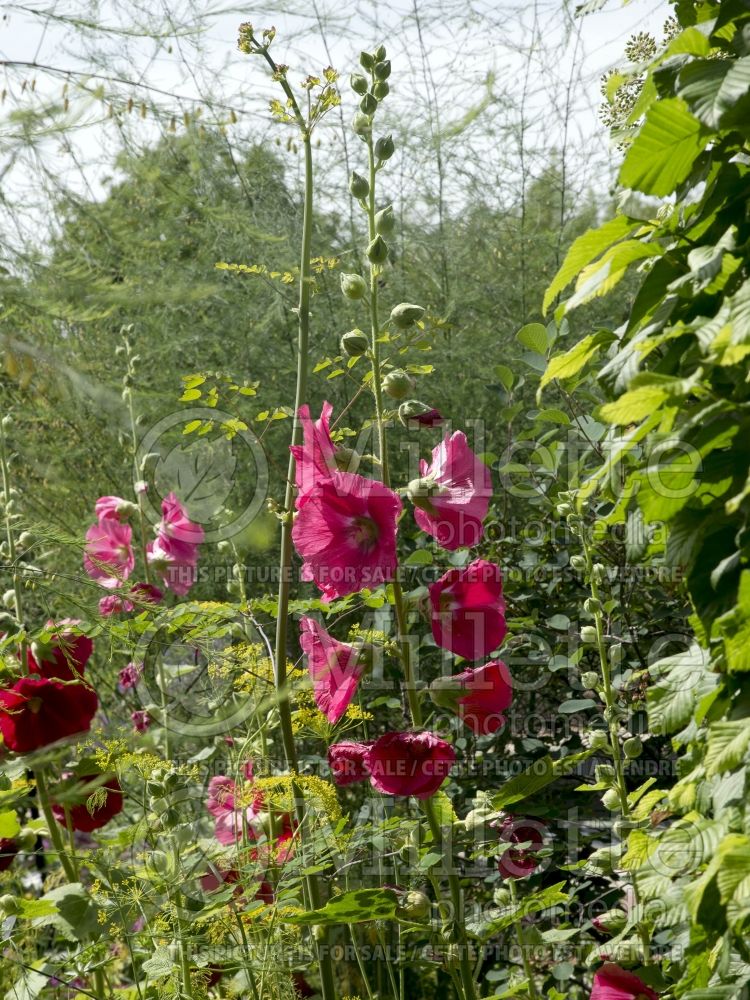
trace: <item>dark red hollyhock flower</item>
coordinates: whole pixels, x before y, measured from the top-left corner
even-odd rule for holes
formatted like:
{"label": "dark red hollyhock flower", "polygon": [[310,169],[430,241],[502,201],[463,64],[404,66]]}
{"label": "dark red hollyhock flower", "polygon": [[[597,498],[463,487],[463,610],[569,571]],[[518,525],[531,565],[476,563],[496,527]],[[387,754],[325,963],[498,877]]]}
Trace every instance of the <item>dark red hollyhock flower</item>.
{"label": "dark red hollyhock flower", "polygon": [[149,604],[159,604],[163,599],[163,591],[159,588],[152,584],[144,582],[134,583],[131,589],[130,596],[132,600]]}
{"label": "dark red hollyhock flower", "polygon": [[[52,635],[48,643],[33,643],[33,653],[31,648],[26,652],[29,672],[49,679],[70,680],[80,677],[93,651],[93,641],[87,636],[79,634],[66,628]],[[59,625],[77,625],[78,621],[71,620],[59,623]]]}
{"label": "dark red hollyhock flower", "polygon": [[304,975],[300,972],[292,972],[292,981],[297,997],[304,998],[314,997],[316,992],[305,979]]}
{"label": "dark red hollyhock flower", "polygon": [[464,569],[451,569],[429,588],[432,634],[437,645],[469,660],[476,660],[487,655],[499,646],[507,631],[501,572],[497,565],[478,558]]}
{"label": "dark red hollyhock flower", "polygon": [[367,758],[371,783],[380,793],[406,796],[413,795],[420,799],[426,799],[435,793],[448,775],[455,760],[455,750],[450,744],[429,732],[406,733],[400,732],[391,732],[383,735],[372,745]]}
{"label": "dark red hollyhock flower", "polygon": [[606,963],[595,973],[590,1000],[659,1000],[659,995],[649,987],[637,976],[612,963]]}
{"label": "dark red hollyhock flower", "polygon": [[507,848],[499,860],[498,867],[501,875],[505,878],[522,878],[533,873],[538,866],[537,852],[543,845],[543,827],[539,822],[531,818],[506,816],[500,825],[499,840],[504,843],[528,845],[520,848]]}
{"label": "dark red hollyhock flower", "polygon": [[[74,830],[82,832],[91,832],[104,826],[123,809],[123,794],[118,779],[113,775],[108,776],[104,782],[100,781],[101,775],[93,775],[80,779],[68,780],[66,790],[75,794],[75,804],[69,804],[69,798],[65,806],[56,803],[52,803],[52,811],[57,822],[63,826],[67,826],[66,809],[70,819],[70,825]],[[88,798],[100,787],[106,792],[106,800],[90,812],[86,804]]]}
{"label": "dark red hollyhock flower", "polygon": [[84,683],[66,684],[40,677],[25,677],[20,679],[11,687],[0,690],[0,729],[7,749],[19,753],[29,752],[71,736],[87,732],[98,707],[98,699],[96,693]]}
{"label": "dark red hollyhock flower", "polygon": [[344,741],[330,746],[328,752],[328,760],[335,784],[343,786],[359,781],[367,780],[371,775],[367,763],[368,755],[373,743],[358,743],[351,741]]}
{"label": "dark red hollyhock flower", "polygon": [[7,870],[11,865],[19,850],[19,846],[16,840],[12,838],[0,838],[0,872]]}

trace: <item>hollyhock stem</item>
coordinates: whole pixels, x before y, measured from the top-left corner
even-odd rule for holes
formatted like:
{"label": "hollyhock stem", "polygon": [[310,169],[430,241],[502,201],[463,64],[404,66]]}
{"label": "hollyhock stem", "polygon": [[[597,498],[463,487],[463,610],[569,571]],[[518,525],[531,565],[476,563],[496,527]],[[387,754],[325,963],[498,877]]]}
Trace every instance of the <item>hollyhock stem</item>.
{"label": "hollyhock stem", "polygon": [[[585,523],[580,524],[580,537],[586,565],[586,573],[595,610],[593,612],[596,634],[596,643],[601,673],[606,710],[605,714],[608,724],[615,777],[615,785],[620,801],[620,810],[624,820],[630,820],[630,808],[624,770],[624,765],[617,720],[617,694],[612,684],[611,670],[604,637],[604,626],[599,587],[598,571],[594,565],[592,550],[587,538]],[[646,963],[650,960],[650,941],[646,928],[639,924],[638,929]],[[640,903],[640,895],[635,876],[631,882],[636,908]]]}
{"label": "hollyhock stem", "polygon": [[[533,970],[527,952],[521,918],[514,919],[514,925],[518,944],[520,951],[525,975],[528,981],[528,995],[531,1000],[538,1000],[538,995],[535,983]],[[518,901],[515,879],[509,878],[508,883],[512,907],[515,911]]]}
{"label": "hollyhock stem", "polygon": [[[137,452],[138,448],[137,431],[132,389],[128,387],[127,394],[131,432],[133,460],[134,490],[135,488],[139,517],[139,522],[141,549],[144,567],[144,578],[147,583],[151,583],[146,534],[146,522],[143,505],[142,493],[137,487],[140,471],[137,466]],[[129,356],[130,347],[126,339],[126,350]]]}
{"label": "hollyhock stem", "polygon": [[75,883],[77,879],[76,871],[66,851],[59,827],[52,813],[45,776],[45,770],[43,766],[39,766],[35,771],[37,797],[42,810],[52,843],[59,856],[65,875],[70,883]]}
{"label": "hollyhock stem", "polygon": [[[12,567],[12,579],[14,598],[14,610],[18,623],[22,625],[22,605],[20,575],[18,571],[17,554],[15,543],[15,536],[11,521],[11,514],[6,507],[11,498],[10,489],[10,475],[6,449],[5,418],[0,421],[0,466],[4,499],[6,536],[9,561]],[[24,632],[20,645],[20,659],[23,672],[27,673],[27,643]]]}
{"label": "hollyhock stem", "polygon": [[[383,414],[383,407],[380,364],[378,292],[378,278],[381,270],[380,266],[370,263],[370,289],[371,355],[378,438],[378,455],[381,465],[381,475],[384,483],[389,486],[389,473],[386,443],[386,432]],[[376,237],[376,225],[375,221],[376,209],[375,191],[376,187],[376,162],[371,132],[367,139],[369,178],[369,196],[367,205],[368,227],[368,238],[371,243]]]}

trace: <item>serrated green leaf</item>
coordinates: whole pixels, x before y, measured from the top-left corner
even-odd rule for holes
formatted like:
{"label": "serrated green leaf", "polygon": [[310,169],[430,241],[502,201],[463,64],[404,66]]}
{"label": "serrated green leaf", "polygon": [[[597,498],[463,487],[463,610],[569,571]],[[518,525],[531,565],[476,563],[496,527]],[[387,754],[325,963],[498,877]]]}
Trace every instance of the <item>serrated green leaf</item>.
{"label": "serrated green leaf", "polygon": [[672,193],[678,185],[688,177],[696,159],[709,141],[710,134],[689,111],[686,102],[679,98],[669,98],[655,102],[650,108],[644,123],[629,149],[620,171],[619,180],[621,185],[647,194],[664,197]]}
{"label": "serrated green leaf", "polygon": [[709,777],[737,767],[742,762],[750,744],[750,718],[730,721],[720,721],[710,725],[705,758],[706,772]]}
{"label": "serrated green leaf", "polygon": [[623,215],[618,215],[605,223],[597,229],[590,230],[578,237],[573,243],[567,253],[564,261],[545,294],[543,302],[543,313],[545,314],[557,295],[577,276],[582,269],[611,246],[632,232],[640,224]]}
{"label": "serrated green leaf", "polygon": [[591,756],[594,751],[588,750],[555,761],[547,755],[539,759],[523,772],[507,781],[492,798],[492,809],[501,809],[527,798],[556,779],[574,770],[579,763]]}

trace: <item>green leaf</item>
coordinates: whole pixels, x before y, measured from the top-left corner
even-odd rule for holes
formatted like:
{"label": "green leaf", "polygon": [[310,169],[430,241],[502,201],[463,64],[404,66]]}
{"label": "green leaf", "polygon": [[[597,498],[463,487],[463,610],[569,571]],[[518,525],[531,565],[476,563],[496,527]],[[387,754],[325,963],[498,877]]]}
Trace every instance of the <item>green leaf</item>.
{"label": "green leaf", "polygon": [[620,171],[619,180],[621,185],[644,193],[663,197],[669,195],[689,175],[695,160],[705,147],[711,135],[699,121],[691,115],[684,100],[675,97],[655,102],[649,110],[644,123],[629,149]]}
{"label": "green leaf", "polygon": [[152,980],[169,977],[176,967],[168,948],[161,946],[155,948],[153,955],[143,963],[142,968],[147,980]]}
{"label": "green leaf", "polygon": [[714,722],[710,727],[705,757],[706,773],[708,777],[736,768],[742,763],[746,752],[750,746],[750,719]]}
{"label": "green leaf", "polygon": [[650,673],[656,681],[647,691],[647,706],[650,728],[657,734],[668,734],[683,728],[691,721],[695,705],[718,684],[718,677],[709,670],[709,658],[707,652],[695,643],[687,651],[658,660],[650,668]]}
{"label": "green leaf", "polygon": [[723,641],[728,670],[733,673],[750,671],[750,570],[744,570],[740,577],[736,606],[716,620],[716,628]]}
{"label": "green leaf", "polygon": [[514,384],[515,377],[511,369],[504,365],[497,365],[492,369],[505,389],[509,392]]}
{"label": "green leaf", "polygon": [[445,792],[439,791],[431,797],[431,804],[436,814],[438,821],[441,826],[450,826],[459,821],[454,810],[450,799]]}
{"label": "green leaf", "polygon": [[418,549],[413,552],[403,561],[403,565],[408,566],[419,566],[432,565],[434,561],[432,553],[427,549]]}
{"label": "green leaf", "polygon": [[99,936],[102,929],[98,922],[98,910],[88,890],[80,883],[71,883],[56,887],[45,894],[41,900],[55,904],[55,910],[33,918],[34,926],[53,924],[66,939],[73,941],[82,941],[90,936]]}
{"label": "green leaf", "polygon": [[328,926],[377,920],[395,919],[398,902],[394,890],[380,888],[368,889],[363,888],[347,892],[330,900],[325,906],[317,910],[279,916],[282,921],[295,924],[320,924]]}
{"label": "green leaf", "polygon": [[179,401],[183,402],[187,402],[196,400],[200,398],[202,394],[200,390],[196,388],[185,390],[181,396],[179,397]]}
{"label": "green leaf", "polygon": [[530,894],[516,904],[491,910],[487,917],[477,921],[468,921],[466,927],[468,934],[480,941],[484,941],[531,915],[557,905],[567,903],[570,898],[569,894],[563,891],[566,882],[561,882]]}
{"label": "green leaf", "polygon": [[540,355],[545,355],[548,348],[547,330],[541,323],[530,323],[522,327],[516,334],[516,340],[531,351]]}
{"label": "green leaf", "polygon": [[653,414],[671,394],[667,386],[654,385],[637,387],[626,392],[616,400],[601,407],[599,411],[600,417],[608,423],[616,425],[624,425],[635,424]]}
{"label": "green leaf", "polygon": [[595,356],[601,347],[609,346],[616,338],[610,331],[601,330],[584,338],[568,351],[549,360],[547,367],[540,381],[540,389],[555,379],[564,379],[573,377],[578,374],[588,361]]}
{"label": "green leaf", "polygon": [[593,751],[587,750],[555,761],[547,755],[537,760],[523,772],[507,781],[492,798],[492,809],[501,809],[529,797],[558,778],[574,770],[578,764],[589,757]]}
{"label": "green leaf", "polygon": [[605,223],[597,229],[590,230],[578,237],[570,247],[564,261],[545,294],[543,304],[544,315],[557,295],[577,276],[582,269],[616,242],[628,235],[639,224],[623,215],[618,215]]}
{"label": "green leaf", "polygon": [[597,261],[582,270],[576,284],[576,292],[564,305],[565,312],[569,312],[594,298],[607,294],[624,278],[629,266],[636,261],[662,255],[663,249],[656,243],[650,243],[635,239],[619,243],[612,247]]}
{"label": "green leaf", "polygon": [[11,839],[17,835],[20,829],[20,825],[18,819],[17,814],[15,810],[10,810],[0,813],[0,838]]}
{"label": "green leaf", "polygon": [[710,129],[717,129],[726,113],[732,110],[740,99],[747,96],[750,88],[750,57],[746,56],[735,60],[720,60],[714,59],[696,60],[690,63],[681,70],[677,82],[677,94],[686,100],[693,114]]}

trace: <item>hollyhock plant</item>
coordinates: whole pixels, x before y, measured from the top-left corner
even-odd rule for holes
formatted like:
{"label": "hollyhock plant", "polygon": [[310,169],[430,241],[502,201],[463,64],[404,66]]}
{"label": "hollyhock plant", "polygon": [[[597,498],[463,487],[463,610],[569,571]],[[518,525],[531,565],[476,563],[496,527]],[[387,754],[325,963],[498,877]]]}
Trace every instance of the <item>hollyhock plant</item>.
{"label": "hollyhock plant", "polygon": [[118,688],[122,691],[128,690],[136,687],[143,673],[144,667],[144,663],[130,662],[119,671],[118,680]]}
{"label": "hollyhock plant", "polygon": [[130,718],[136,732],[141,734],[147,731],[150,726],[152,721],[150,716],[146,710],[137,710],[132,712]]}
{"label": "hollyhock plant", "polygon": [[132,611],[134,606],[128,599],[116,594],[110,594],[100,599],[98,606],[100,615],[104,617],[110,617],[116,614],[124,613]]}
{"label": "hollyhock plant", "polygon": [[152,584],[144,582],[139,582],[132,585],[129,596],[134,602],[157,605],[163,600],[163,593],[159,588]]}
{"label": "hollyhock plant", "polygon": [[162,501],[162,518],[156,527],[157,535],[170,540],[172,550],[182,555],[183,561],[188,561],[194,557],[197,562],[197,553],[193,552],[204,540],[205,534],[203,528],[196,523],[191,521],[185,507],[179,500],[174,493],[170,493]]}
{"label": "hollyhock plant", "polygon": [[80,677],[93,651],[93,642],[89,637],[62,626],[77,626],[81,621],[74,619],[68,619],[58,623],[48,622],[47,627],[53,627],[58,629],[47,642],[33,642],[27,653],[27,661],[29,673],[50,679],[71,680]]}
{"label": "hollyhock plant", "polygon": [[494,564],[478,558],[464,569],[451,569],[429,588],[432,634],[437,645],[469,660],[475,660],[487,655],[499,646],[507,631],[505,616],[505,604],[502,594],[502,578],[500,568]]}
{"label": "hollyhock plant", "polygon": [[[52,812],[59,825],[65,826],[69,823],[72,829],[81,832],[91,832],[104,826],[123,809],[123,793],[118,779],[113,775],[107,776],[103,783],[100,775],[86,776],[83,780],[65,776],[62,786],[66,792],[66,798],[75,797],[75,804],[52,803]],[[106,793],[106,798],[92,809],[87,806],[87,799],[100,788]]]}
{"label": "hollyhock plant", "polygon": [[606,963],[595,973],[590,1000],[659,1000],[659,994],[649,987],[637,976],[613,963]]}
{"label": "hollyhock plant", "polygon": [[327,401],[322,404],[320,419],[313,422],[308,404],[299,407],[298,415],[303,429],[303,444],[289,447],[295,459],[295,481],[298,492],[298,498],[312,490],[316,484],[326,480],[337,467],[335,455],[337,450],[331,439],[329,427],[333,406]]}
{"label": "hollyhock plant", "polygon": [[370,771],[371,784],[383,794],[407,796],[412,795],[420,799],[426,799],[435,793],[448,775],[455,760],[455,750],[450,744],[430,732],[405,733],[401,732],[387,732],[374,742],[367,756],[367,765]]}
{"label": "hollyhock plant", "polygon": [[367,665],[368,647],[351,645],[340,642],[330,635],[320,624],[310,617],[301,617],[300,622],[300,644],[307,657],[308,668],[313,685],[314,696],[318,707],[332,724],[336,724],[341,718],[354,697],[360,680]]}
{"label": "hollyhock plant", "polygon": [[147,544],[147,558],[149,563],[161,578],[166,587],[179,596],[185,596],[197,580],[197,548],[174,544],[172,540],[164,536],[158,536],[157,539]]}
{"label": "hollyhock plant", "polygon": [[507,666],[501,660],[494,660],[476,668],[468,668],[459,674],[439,678],[432,682],[429,690],[432,700],[437,704],[457,712],[462,721],[477,735],[488,735],[500,729],[505,723],[503,712],[510,706],[512,699],[512,680]]}
{"label": "hollyhock plant", "polygon": [[507,815],[499,824],[499,842],[515,845],[526,845],[521,847],[511,847],[505,850],[498,862],[499,873],[505,878],[523,878],[533,873],[540,864],[535,854],[544,844],[543,829],[540,823],[534,819]]}
{"label": "hollyhock plant", "polygon": [[85,571],[105,589],[114,589],[120,586],[124,580],[128,578],[135,565],[135,558],[132,546],[132,529],[129,524],[124,524],[113,518],[106,518],[88,528],[83,560]]}
{"label": "hollyhock plant", "polygon": [[26,753],[68,737],[88,731],[98,706],[98,700],[95,692],[85,684],[63,683],[45,678],[28,676],[21,678],[10,688],[0,690],[0,728],[6,747],[13,752]]}
{"label": "hollyhock plant", "polygon": [[312,490],[300,498],[292,532],[293,543],[304,561],[302,578],[314,581],[323,594],[323,601],[327,602],[368,587],[375,588],[393,579],[396,568],[396,522],[403,506],[396,493],[381,482],[370,480],[353,473],[333,472],[328,480],[318,482]]}
{"label": "hollyhock plant", "polygon": [[423,459],[420,463],[420,478],[409,483],[408,492],[415,506],[415,519],[420,528],[435,538],[439,545],[448,550],[476,545],[483,535],[483,521],[487,513],[492,487],[489,469],[469,447],[465,434],[460,430],[446,436],[434,449],[430,466]]}
{"label": "hollyhock plant", "polygon": [[128,515],[138,511],[137,505],[120,497],[114,496],[103,496],[96,501],[95,508],[95,513],[97,518],[100,522],[105,519],[126,520]]}
{"label": "hollyhock plant", "polygon": [[19,850],[19,843],[13,838],[0,838],[0,872],[6,871],[12,864]]}
{"label": "hollyhock plant", "polygon": [[358,743],[351,741],[343,741],[343,742],[331,745],[328,750],[328,761],[334,781],[338,786],[345,786],[360,781],[367,780],[370,776],[368,761],[369,753],[373,743]]}

